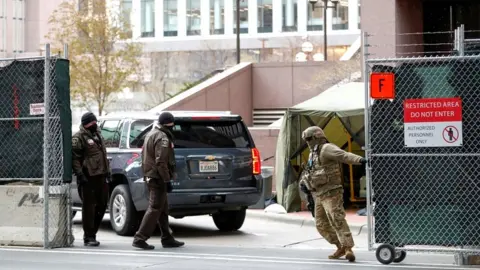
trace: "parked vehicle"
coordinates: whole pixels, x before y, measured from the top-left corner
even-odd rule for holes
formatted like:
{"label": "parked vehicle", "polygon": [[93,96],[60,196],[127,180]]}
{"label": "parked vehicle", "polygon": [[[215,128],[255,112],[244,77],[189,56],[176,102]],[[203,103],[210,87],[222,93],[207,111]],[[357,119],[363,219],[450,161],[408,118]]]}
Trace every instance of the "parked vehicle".
{"label": "parked vehicle", "polygon": [[[216,112],[172,112],[175,117],[175,126],[173,132],[175,139],[175,154],[178,178],[173,182],[174,190],[169,195],[170,215],[175,218],[198,215],[211,215],[218,229],[224,231],[234,231],[240,229],[244,222],[247,208],[257,203],[261,195],[263,184],[260,155],[248,130],[240,116]],[[145,136],[152,128],[159,115],[143,113],[129,113],[99,117],[99,125],[105,141],[112,171],[112,182],[110,186],[110,198],[109,209],[111,226],[118,235],[130,236],[135,233],[148,205],[148,195],[141,168],[141,149]],[[72,197],[74,204],[74,210],[81,210],[81,205],[75,181],[72,185]]]}

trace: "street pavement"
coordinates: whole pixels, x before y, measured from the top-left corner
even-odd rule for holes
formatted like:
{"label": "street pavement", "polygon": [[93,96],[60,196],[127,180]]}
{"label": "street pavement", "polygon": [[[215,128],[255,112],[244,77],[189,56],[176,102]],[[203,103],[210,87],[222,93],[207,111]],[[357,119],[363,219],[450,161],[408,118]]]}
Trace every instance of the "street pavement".
{"label": "street pavement", "polygon": [[48,250],[29,248],[0,248],[0,269],[72,270],[81,269],[103,270],[114,269],[192,269],[200,270],[251,269],[263,269],[290,270],[294,268],[303,270],[342,269],[348,270],[361,269],[473,269],[453,266],[453,256],[409,253],[405,261],[399,264],[383,265],[377,262],[374,252],[367,251],[366,233],[353,232],[355,236],[357,262],[351,263],[344,260],[328,260],[327,256],[334,250],[325,240],[320,239],[313,226],[296,225],[249,217],[239,232],[227,233],[218,232],[209,216],[190,217],[179,220],[172,219],[171,223],[174,234],[179,240],[186,242],[186,246],[178,249],[162,249],[158,233],[148,241],[156,247],[153,251],[138,250],[131,247],[132,237],[122,237],[117,235],[111,230],[107,215],[97,237],[102,244],[95,248],[85,248],[82,243],[82,231],[79,217],[75,218],[74,232],[76,240],[74,248]]}

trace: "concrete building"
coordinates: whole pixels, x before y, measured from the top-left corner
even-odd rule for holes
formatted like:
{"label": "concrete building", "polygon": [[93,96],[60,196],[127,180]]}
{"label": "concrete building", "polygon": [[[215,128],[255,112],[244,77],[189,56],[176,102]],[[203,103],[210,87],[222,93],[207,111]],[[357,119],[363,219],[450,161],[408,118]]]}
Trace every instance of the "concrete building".
{"label": "concrete building", "polygon": [[0,35],[1,39],[0,46],[0,55],[5,58],[6,57],[39,55],[43,49],[41,46],[46,42],[44,37],[48,32],[48,19],[53,12],[63,0],[9,0],[0,0]]}
{"label": "concrete building", "polygon": [[372,57],[385,57],[415,55],[435,55],[450,54],[454,49],[454,38],[453,31],[462,24],[465,26],[465,39],[480,39],[480,21],[477,17],[480,13],[480,1],[476,0],[361,0],[363,14],[361,28],[372,36],[368,38],[367,43],[371,45],[368,50]]}
{"label": "concrete building", "polygon": [[[236,0],[108,0],[117,1],[123,13],[130,19],[133,26],[133,37],[145,43],[146,52],[165,51],[229,50],[235,49],[236,17]],[[240,22],[241,44],[242,49],[276,48],[284,47],[299,46],[299,44],[291,44],[293,39],[307,35],[314,41],[323,41],[323,14],[322,1],[318,2],[314,11],[308,0],[240,0]],[[331,48],[329,52],[333,57],[340,58],[347,48],[360,36],[360,9],[359,0],[340,0],[336,9],[327,8],[327,25],[328,43]]]}

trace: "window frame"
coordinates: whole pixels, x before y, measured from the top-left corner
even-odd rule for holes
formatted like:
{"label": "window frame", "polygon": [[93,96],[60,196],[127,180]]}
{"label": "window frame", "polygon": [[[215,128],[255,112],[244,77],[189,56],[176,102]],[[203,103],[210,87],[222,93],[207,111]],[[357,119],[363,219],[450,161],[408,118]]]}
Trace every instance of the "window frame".
{"label": "window frame", "polygon": [[[103,140],[104,143],[106,148],[120,148],[122,132],[122,129],[124,122],[122,119],[106,119],[101,121],[100,130]],[[107,146],[106,143],[107,140],[106,139],[102,132],[104,128],[105,123],[110,121],[113,122],[118,122],[118,123],[114,132],[113,140],[114,138],[115,140],[115,136],[119,137],[117,138],[118,142],[115,144],[118,146]]]}

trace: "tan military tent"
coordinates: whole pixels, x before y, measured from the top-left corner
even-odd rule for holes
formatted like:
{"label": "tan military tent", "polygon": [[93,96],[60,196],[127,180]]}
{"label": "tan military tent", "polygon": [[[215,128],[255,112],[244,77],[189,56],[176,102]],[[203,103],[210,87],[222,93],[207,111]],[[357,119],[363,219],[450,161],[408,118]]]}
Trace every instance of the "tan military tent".
{"label": "tan military tent", "polygon": [[301,203],[297,180],[298,176],[296,167],[308,159],[308,148],[301,139],[301,132],[308,127],[315,125],[323,128],[329,141],[354,153],[363,155],[362,146],[364,146],[364,125],[365,91],[364,83],[352,82],[333,86],[315,97],[288,109],[283,117],[270,126],[281,126],[277,142],[276,155],[275,178],[278,203],[284,206],[288,213],[300,210]]}

